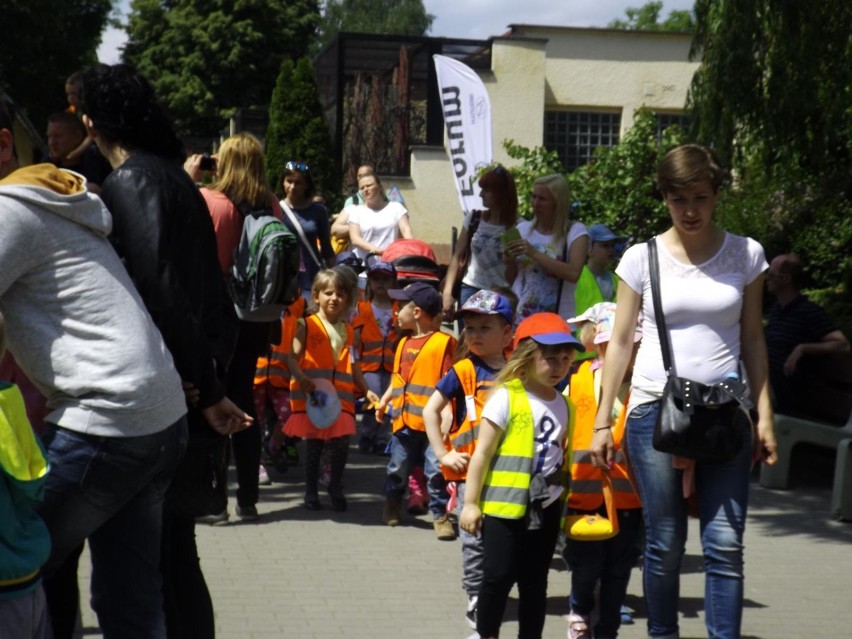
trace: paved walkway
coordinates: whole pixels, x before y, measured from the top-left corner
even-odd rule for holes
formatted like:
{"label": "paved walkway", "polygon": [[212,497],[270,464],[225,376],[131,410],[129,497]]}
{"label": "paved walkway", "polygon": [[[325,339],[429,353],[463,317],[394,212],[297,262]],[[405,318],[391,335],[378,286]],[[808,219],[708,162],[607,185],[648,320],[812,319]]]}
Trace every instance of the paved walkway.
{"label": "paved walkway", "polygon": [[[377,493],[382,481],[384,459],[352,450],[345,480],[350,507],[347,513],[309,512],[301,508],[302,468],[293,468],[275,484],[261,489],[260,523],[234,523],[225,527],[197,527],[200,554],[216,609],[218,639],[257,638],[326,639],[348,637],[371,639],[411,638],[450,639],[467,637],[471,632],[464,619],[465,598],[460,587],[460,548],[458,542],[437,542],[428,517],[408,518],[403,526],[392,529],[380,524],[381,500]],[[746,580],[744,637],[766,639],[786,637],[848,637],[852,630],[852,524],[833,523],[828,517],[829,491],[825,488],[802,488],[791,491],[769,491],[754,483],[746,539]],[[681,634],[683,639],[705,638],[702,564],[699,553],[697,521],[691,520],[681,591]],[[544,639],[564,638],[569,578],[561,560],[553,559]],[[636,624],[622,627],[621,639],[638,639],[646,636],[640,571],[636,569],[631,582],[627,603],[637,610]],[[93,613],[84,603],[83,637],[100,637]],[[517,635],[513,600],[501,633],[508,639]],[[88,592],[88,574],[81,588]]]}

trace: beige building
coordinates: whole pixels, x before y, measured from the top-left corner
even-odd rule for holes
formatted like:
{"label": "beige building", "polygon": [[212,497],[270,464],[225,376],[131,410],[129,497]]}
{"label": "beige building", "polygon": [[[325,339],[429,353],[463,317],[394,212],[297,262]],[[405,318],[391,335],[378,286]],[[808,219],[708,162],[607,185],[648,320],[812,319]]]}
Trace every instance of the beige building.
{"label": "beige building", "polygon": [[[512,162],[502,145],[508,138],[525,147],[543,146],[556,151],[569,171],[586,162],[596,147],[614,145],[631,126],[635,109],[645,106],[655,110],[662,128],[682,120],[687,91],[699,62],[689,62],[691,34],[525,25],[511,25],[508,35],[491,40],[491,70],[479,72],[491,98],[494,159],[510,167]],[[399,186],[409,207],[415,235],[434,246],[440,262],[448,261],[452,227],[460,228],[462,216],[453,180],[453,171],[444,146],[415,146],[411,148],[410,178],[388,178]]]}

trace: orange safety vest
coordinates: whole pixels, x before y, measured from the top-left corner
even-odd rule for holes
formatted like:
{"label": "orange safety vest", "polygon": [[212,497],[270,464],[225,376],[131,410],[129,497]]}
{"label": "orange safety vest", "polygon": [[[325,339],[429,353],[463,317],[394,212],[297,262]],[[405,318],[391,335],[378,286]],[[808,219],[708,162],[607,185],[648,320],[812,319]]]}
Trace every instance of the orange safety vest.
{"label": "orange safety vest", "polygon": [[406,426],[413,430],[425,432],[425,424],[423,420],[423,409],[442,375],[441,367],[447,353],[451,353],[455,345],[455,338],[437,330],[428,338],[412,363],[407,381],[400,373],[400,364],[405,345],[410,338],[403,338],[397,346],[391,380],[392,389],[391,404],[393,408],[393,433]]}
{"label": "orange safety vest", "polygon": [[[360,336],[361,348],[359,363],[363,372],[376,372],[382,370],[392,373],[396,345],[399,337],[398,332],[395,328],[391,329],[387,336],[383,335],[373,312],[372,303],[368,300],[360,300],[357,304],[357,316],[360,320],[361,332]],[[394,319],[398,312],[398,304],[394,302],[392,308],[392,312]]]}
{"label": "orange safety vest", "polygon": [[[453,369],[458,377],[466,402],[467,413],[464,422],[458,426],[454,423],[449,434],[449,440],[446,444],[447,450],[452,450],[473,455],[478,437],[481,415],[486,400],[493,387],[493,380],[477,380],[476,371],[473,361],[469,358],[465,358],[453,364]],[[448,481],[464,481],[466,477],[466,471],[458,472],[442,466],[441,469],[444,476]],[[452,402],[454,415],[458,413],[457,398],[453,398]],[[474,415],[470,410],[471,406],[475,408]]]}
{"label": "orange safety vest", "polygon": [[[322,320],[316,315],[311,315],[305,319],[306,330],[305,337],[305,346],[298,362],[303,372],[312,379],[325,379],[331,381],[337,391],[342,407],[342,411],[354,415],[355,393],[356,388],[354,384],[351,350],[353,339],[353,330],[347,323],[347,334],[345,343],[335,361],[330,339]],[[293,413],[306,413],[307,394],[294,377],[290,382],[290,406]]]}
{"label": "orange safety vest", "polygon": [[[598,405],[594,390],[594,374],[591,370],[592,361],[584,361],[570,380],[569,395],[576,407],[576,419],[572,443],[574,454],[573,454],[571,491],[569,497],[569,508],[590,511],[597,510],[603,503],[602,470],[593,466],[589,449],[593,435],[593,428]],[[627,412],[627,398],[612,430],[612,434],[616,448],[615,463],[611,471],[615,507],[620,509],[641,508],[641,502],[629,478],[624,451],[621,449]]]}
{"label": "orange safety vest", "polygon": [[288,390],[290,383],[290,373],[286,360],[292,349],[292,343],[295,333],[298,319],[304,315],[306,304],[305,299],[301,296],[287,307],[281,320],[281,339],[279,343],[270,345],[268,355],[259,357],[257,361],[254,381],[254,385],[259,386],[267,382],[272,386]]}

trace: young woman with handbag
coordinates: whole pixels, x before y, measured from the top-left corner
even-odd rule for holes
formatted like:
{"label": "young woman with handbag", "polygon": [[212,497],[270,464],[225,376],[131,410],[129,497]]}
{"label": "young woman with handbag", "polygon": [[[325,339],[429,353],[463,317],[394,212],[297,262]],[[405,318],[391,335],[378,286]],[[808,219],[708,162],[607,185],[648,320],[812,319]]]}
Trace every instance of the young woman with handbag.
{"label": "young woman with handbag", "polygon": [[[634,367],[626,431],[627,452],[643,505],[646,531],[644,587],[648,610],[648,636],[674,638],[678,636],[679,575],[687,531],[687,498],[693,477],[697,496],[706,575],[705,594],[706,624],[709,636],[725,639],[740,637],[743,601],[743,538],[748,500],[750,469],[755,458],[771,464],[776,460],[773,414],[769,394],[766,350],[761,319],[763,274],[767,267],[762,247],[753,240],[728,233],[714,226],[713,212],[720,195],[723,173],[712,151],[697,145],[685,145],[668,152],[659,165],[656,181],[672,220],[672,227],[657,237],[660,302],[667,329],[659,332],[652,297],[648,247],[639,244],[627,250],[616,272],[620,279],[614,331],[606,354],[602,389],[591,448],[594,464],[605,469],[614,459],[615,450],[609,423],[613,402],[632,353],[634,331],[639,309],[643,309],[643,337]],[[736,428],[743,443],[732,459],[723,461],[687,460],[656,449],[653,442],[667,379],[676,378],[712,388],[738,376],[743,367],[757,412],[755,437],[745,410],[732,411],[730,428]],[[665,369],[660,335],[668,335],[673,366]]]}

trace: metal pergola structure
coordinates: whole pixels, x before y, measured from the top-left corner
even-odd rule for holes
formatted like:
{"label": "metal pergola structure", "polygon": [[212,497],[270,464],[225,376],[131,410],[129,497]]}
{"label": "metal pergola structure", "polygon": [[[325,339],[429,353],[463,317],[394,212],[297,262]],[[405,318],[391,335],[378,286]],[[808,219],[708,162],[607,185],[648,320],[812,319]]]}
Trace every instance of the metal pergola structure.
{"label": "metal pergola structure", "polygon": [[349,182],[357,165],[369,162],[375,165],[378,173],[389,175],[409,175],[409,148],[413,145],[443,145],[443,120],[436,75],[432,55],[439,54],[454,58],[479,71],[489,71],[491,67],[491,40],[481,40],[396,36],[356,33],[342,33],[314,59],[319,94],[337,157]]}

